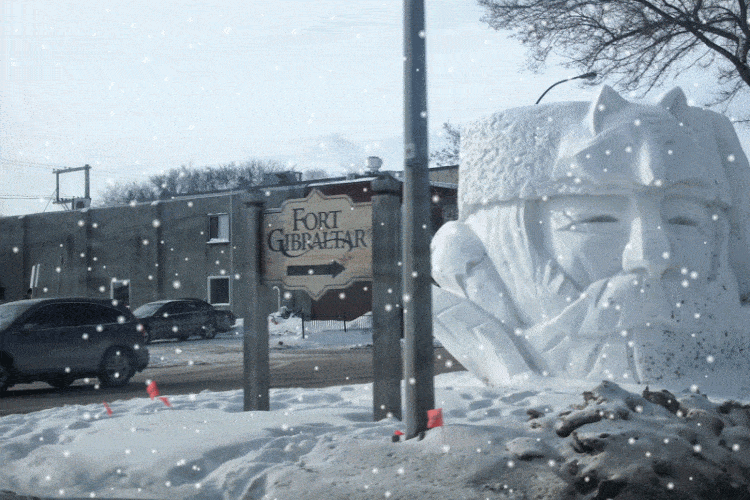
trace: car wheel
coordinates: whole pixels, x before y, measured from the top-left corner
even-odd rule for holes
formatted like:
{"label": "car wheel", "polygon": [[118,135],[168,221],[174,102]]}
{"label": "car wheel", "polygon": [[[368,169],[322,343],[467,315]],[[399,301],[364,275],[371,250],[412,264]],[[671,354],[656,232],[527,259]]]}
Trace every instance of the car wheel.
{"label": "car wheel", "polygon": [[0,393],[4,392],[11,384],[11,370],[9,366],[4,363],[0,363]]}
{"label": "car wheel", "polygon": [[47,381],[50,385],[57,389],[64,389],[70,386],[76,379],[74,376],[68,374],[64,374],[52,378]]}
{"label": "car wheel", "polygon": [[126,385],[135,372],[133,359],[131,354],[122,348],[111,348],[105,352],[100,365],[99,379],[104,387],[120,387]]}
{"label": "car wheel", "polygon": [[206,339],[213,339],[216,335],[217,333],[215,325],[212,323],[205,325],[202,327],[201,336]]}

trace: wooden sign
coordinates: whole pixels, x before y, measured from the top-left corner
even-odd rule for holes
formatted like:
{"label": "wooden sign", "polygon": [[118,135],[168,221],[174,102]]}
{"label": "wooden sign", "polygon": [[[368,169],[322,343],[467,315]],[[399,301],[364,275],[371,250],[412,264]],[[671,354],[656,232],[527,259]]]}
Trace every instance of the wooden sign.
{"label": "wooden sign", "polygon": [[286,200],[279,210],[267,210],[264,215],[264,280],[269,283],[282,283],[285,289],[305,290],[313,300],[318,300],[328,290],[345,288],[354,281],[372,279],[372,203],[353,203],[348,195],[327,196],[317,190],[312,190],[306,198]]}

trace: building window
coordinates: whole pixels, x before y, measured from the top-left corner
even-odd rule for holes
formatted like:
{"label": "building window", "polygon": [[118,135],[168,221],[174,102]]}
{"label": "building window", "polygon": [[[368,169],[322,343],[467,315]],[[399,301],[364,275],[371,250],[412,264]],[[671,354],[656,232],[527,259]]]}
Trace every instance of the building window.
{"label": "building window", "polygon": [[119,304],[124,306],[129,307],[130,303],[130,280],[121,280],[114,277],[111,281],[111,285],[110,289],[111,295],[111,299],[118,302]]}
{"label": "building window", "polygon": [[208,302],[213,305],[230,305],[230,281],[229,277],[223,276],[215,276],[211,277],[208,277]]}
{"label": "building window", "polygon": [[208,225],[208,242],[229,242],[229,214],[210,214],[208,217],[209,224]]}

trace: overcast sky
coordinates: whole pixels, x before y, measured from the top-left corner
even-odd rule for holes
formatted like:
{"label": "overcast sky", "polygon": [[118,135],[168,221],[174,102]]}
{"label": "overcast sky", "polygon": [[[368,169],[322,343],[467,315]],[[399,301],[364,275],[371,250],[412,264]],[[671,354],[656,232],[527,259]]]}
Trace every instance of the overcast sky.
{"label": "overcast sky", "polygon": [[[332,174],[364,165],[366,155],[382,155],[387,169],[402,170],[402,0],[320,0],[134,1],[5,0],[3,4],[3,69],[0,102],[0,213],[7,215],[60,209],[47,203],[56,186],[52,168],[92,166],[92,194],[95,199],[108,183],[146,179],[150,175],[185,164],[204,167],[255,158],[277,158],[300,170],[324,167]],[[548,85],[575,73],[554,65],[541,75],[523,71],[524,48],[479,21],[483,11],[471,0],[426,0],[427,22],[429,125],[437,133],[445,120],[457,124],[509,107],[532,104]],[[568,82],[545,96],[545,101],[591,98],[592,89]],[[83,195],[83,173],[61,175],[63,196]],[[701,85],[682,82],[688,96],[700,102]],[[41,198],[14,200],[7,196]]]}

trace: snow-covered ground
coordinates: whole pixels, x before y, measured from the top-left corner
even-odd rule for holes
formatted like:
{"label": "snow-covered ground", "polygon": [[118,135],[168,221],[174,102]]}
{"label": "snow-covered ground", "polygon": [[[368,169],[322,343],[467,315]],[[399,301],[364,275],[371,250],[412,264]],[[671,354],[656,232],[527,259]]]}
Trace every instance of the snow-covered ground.
{"label": "snow-covered ground", "polygon": [[[395,419],[372,422],[372,384],[364,384],[315,389],[272,389],[270,412],[242,412],[243,391],[204,392],[187,396],[164,395],[171,406],[145,392],[142,399],[109,402],[101,405],[71,406],[0,418],[0,489],[20,494],[59,498],[334,499],[641,498],[747,498],[750,481],[750,412],[740,404],[719,404],[690,391],[678,395],[679,403],[656,388],[644,398],[643,387],[587,384],[549,379],[544,383],[489,389],[468,372],[436,376],[436,406],[443,409],[444,426],[428,431],[424,439],[393,442],[394,432],[406,428]],[[344,348],[368,342],[369,331],[314,332],[303,340],[294,319],[271,326],[271,344],[300,348],[337,345]],[[216,342],[236,342],[230,333],[222,335]]]}

